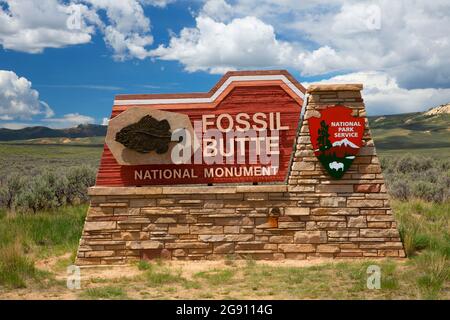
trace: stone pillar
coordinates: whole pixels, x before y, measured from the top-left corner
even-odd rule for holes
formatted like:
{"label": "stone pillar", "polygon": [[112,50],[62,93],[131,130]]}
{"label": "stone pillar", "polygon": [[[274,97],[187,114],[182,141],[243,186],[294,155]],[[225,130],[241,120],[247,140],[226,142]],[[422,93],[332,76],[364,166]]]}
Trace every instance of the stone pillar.
{"label": "stone pillar", "polygon": [[[289,187],[289,197],[298,199],[298,207],[310,208],[310,214],[303,217],[306,224],[305,237],[309,234],[313,235],[318,231],[326,232],[326,244],[318,245],[316,249],[316,255],[321,255],[337,257],[378,257],[382,256],[397,257],[404,257],[405,255],[390,205],[379,161],[369,127],[364,104],[361,94],[362,84],[340,84],[338,85],[313,85],[308,88],[307,104],[296,146],[294,157],[288,181]],[[363,139],[363,146],[350,168],[341,179],[337,180],[330,177],[314,154],[310,139],[308,118],[332,105],[343,105],[353,109],[353,116],[365,117],[366,124]]]}

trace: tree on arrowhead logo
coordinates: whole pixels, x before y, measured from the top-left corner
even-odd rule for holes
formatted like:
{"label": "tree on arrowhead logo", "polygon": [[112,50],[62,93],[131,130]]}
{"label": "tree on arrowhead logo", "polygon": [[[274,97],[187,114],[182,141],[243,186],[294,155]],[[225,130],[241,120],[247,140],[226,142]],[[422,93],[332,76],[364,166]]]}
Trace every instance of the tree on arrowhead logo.
{"label": "tree on arrowhead logo", "polygon": [[314,153],[327,171],[333,178],[340,179],[349,168],[361,148],[365,125],[365,119],[361,117],[356,117],[352,116],[352,109],[344,106],[332,106],[319,111],[321,117],[312,117],[308,119],[311,141],[314,149]]}

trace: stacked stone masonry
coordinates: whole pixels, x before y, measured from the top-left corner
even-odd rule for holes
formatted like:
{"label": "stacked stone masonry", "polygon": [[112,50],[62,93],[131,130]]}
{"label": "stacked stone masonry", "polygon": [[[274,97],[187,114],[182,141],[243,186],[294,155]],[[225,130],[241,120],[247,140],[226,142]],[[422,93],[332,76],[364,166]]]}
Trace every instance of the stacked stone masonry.
{"label": "stacked stone masonry", "polygon": [[90,189],[91,203],[86,220],[77,256],[77,265],[124,264],[137,260],[158,258],[183,260],[210,259],[223,259],[227,257],[279,260],[284,259],[304,259],[312,257],[405,257],[404,250],[390,206],[379,161],[367,122],[361,150],[350,168],[340,180],[334,180],[329,176],[315,156],[310,142],[307,119],[328,106],[339,104],[353,108],[355,116],[366,116],[359,85],[323,85],[310,87],[307,106],[300,128],[287,184],[282,185],[138,187],[94,187]]}

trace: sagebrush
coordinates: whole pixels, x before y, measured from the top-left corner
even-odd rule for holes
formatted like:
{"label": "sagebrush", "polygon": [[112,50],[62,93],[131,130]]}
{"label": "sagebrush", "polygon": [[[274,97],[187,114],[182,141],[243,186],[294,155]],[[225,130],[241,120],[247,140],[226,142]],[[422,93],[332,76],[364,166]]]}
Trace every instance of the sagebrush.
{"label": "sagebrush", "polygon": [[26,174],[18,172],[14,172],[4,177],[0,181],[0,207],[11,211],[28,212],[36,213],[37,211],[57,208],[63,206],[84,203],[88,200],[87,189],[95,184],[96,168],[82,165],[66,168],[45,168],[31,174]]}
{"label": "sagebrush", "polygon": [[381,163],[389,194],[393,198],[401,200],[417,199],[421,199],[426,201],[442,203],[450,198],[450,159],[446,158],[438,158],[423,156],[416,156],[408,154],[398,157],[381,157]]}
{"label": "sagebrush", "polygon": [[[88,202],[87,188],[95,184],[96,166],[90,165],[80,165],[66,168],[60,167],[39,167],[28,172],[16,171],[0,176],[0,208],[13,211],[32,212],[57,208],[66,205]],[[407,155],[399,157],[380,157],[389,194],[392,198],[401,200],[420,199],[427,201],[442,203],[450,199],[450,159],[445,158],[441,159],[431,157]]]}

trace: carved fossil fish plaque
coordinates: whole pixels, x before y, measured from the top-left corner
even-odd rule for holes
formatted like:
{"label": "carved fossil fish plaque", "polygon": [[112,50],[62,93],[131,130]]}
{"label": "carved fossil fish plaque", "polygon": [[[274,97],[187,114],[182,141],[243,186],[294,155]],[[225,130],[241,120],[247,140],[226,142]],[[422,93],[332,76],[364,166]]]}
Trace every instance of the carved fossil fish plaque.
{"label": "carved fossil fish plaque", "polygon": [[159,154],[163,154],[168,151],[171,140],[170,123],[166,120],[158,120],[149,115],[146,115],[137,122],[121,129],[116,135],[115,140],[128,148],[141,153],[147,153],[154,151]]}

